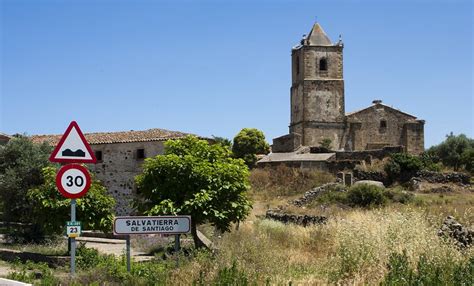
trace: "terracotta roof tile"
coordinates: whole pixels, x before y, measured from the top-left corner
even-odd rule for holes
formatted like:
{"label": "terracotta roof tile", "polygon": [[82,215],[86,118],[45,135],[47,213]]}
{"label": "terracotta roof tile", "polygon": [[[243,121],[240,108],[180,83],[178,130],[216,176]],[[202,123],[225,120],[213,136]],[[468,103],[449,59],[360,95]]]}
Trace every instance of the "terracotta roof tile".
{"label": "terracotta roof tile", "polygon": [[[108,132],[86,133],[84,134],[89,144],[99,144],[122,143],[138,142],[155,141],[163,141],[171,139],[176,139],[184,137],[192,134],[156,128],[142,131],[132,131]],[[57,145],[62,135],[36,135],[30,136],[31,140],[36,143],[40,143],[45,142],[52,145]]]}

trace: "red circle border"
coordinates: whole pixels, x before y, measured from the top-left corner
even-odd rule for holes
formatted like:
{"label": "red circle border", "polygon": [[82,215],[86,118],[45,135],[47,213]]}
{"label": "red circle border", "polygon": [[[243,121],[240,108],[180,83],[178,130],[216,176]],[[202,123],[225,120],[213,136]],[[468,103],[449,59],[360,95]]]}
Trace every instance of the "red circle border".
{"label": "red circle border", "polygon": [[[63,196],[67,198],[74,199],[79,198],[85,195],[89,189],[91,185],[91,179],[90,175],[88,171],[84,166],[76,164],[69,164],[61,167],[61,168],[58,172],[56,178],[56,185],[59,191]],[[72,194],[67,192],[63,187],[61,183],[61,179],[63,174],[70,169],[76,169],[80,171],[85,175],[86,179],[86,184],[83,190],[80,192],[76,194]]]}

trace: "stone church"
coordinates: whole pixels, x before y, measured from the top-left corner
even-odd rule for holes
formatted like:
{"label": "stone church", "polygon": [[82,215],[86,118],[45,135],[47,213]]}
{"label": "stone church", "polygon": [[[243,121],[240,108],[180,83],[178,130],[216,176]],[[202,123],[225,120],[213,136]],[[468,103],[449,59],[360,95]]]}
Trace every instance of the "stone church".
{"label": "stone church", "polygon": [[412,115],[383,104],[381,100],[374,100],[372,105],[358,111],[345,113],[345,98],[343,68],[343,44],[341,39],[333,44],[329,38],[317,22],[308,35],[303,37],[300,44],[292,49],[291,121],[289,127],[289,134],[273,139],[272,153],[294,152],[304,146],[319,146],[323,139],[331,139],[331,149],[337,151],[356,151],[380,149],[391,146],[401,146],[407,153],[418,154],[424,151],[424,121]]}

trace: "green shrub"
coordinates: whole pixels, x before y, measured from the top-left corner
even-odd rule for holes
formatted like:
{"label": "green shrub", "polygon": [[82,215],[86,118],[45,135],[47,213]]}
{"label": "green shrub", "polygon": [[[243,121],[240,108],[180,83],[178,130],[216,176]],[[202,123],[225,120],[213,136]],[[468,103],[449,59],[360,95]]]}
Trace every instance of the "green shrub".
{"label": "green shrub", "polygon": [[[236,261],[234,260],[231,267],[224,267],[219,269],[216,276],[214,278],[210,283],[206,283],[204,279],[204,273],[200,271],[200,277],[192,283],[193,285],[202,286],[206,285],[225,286],[229,285],[238,286],[257,285],[256,281],[251,282],[248,274],[243,270],[238,269]],[[267,278],[267,285],[269,285],[269,281]]]}
{"label": "green shrub", "polygon": [[396,153],[391,155],[390,159],[383,168],[387,174],[389,178],[392,182],[396,181],[405,182],[409,180],[413,176],[424,167],[422,160],[418,157],[410,154],[404,153]]}
{"label": "green shrub", "polygon": [[362,184],[351,187],[348,192],[347,195],[348,204],[352,206],[362,207],[366,207],[379,206],[385,204],[386,198],[384,195],[384,189],[380,187],[374,185]]}
{"label": "green shrub", "polygon": [[416,269],[410,265],[406,252],[405,251],[401,254],[397,253],[392,253],[389,258],[388,268],[389,270],[381,284],[382,285],[402,285],[400,286],[409,285],[474,285],[474,256],[465,262],[444,261],[444,263],[430,259],[423,255],[420,258],[416,266]]}
{"label": "green shrub", "polygon": [[5,278],[23,282],[27,283],[31,283],[35,285],[60,285],[59,279],[54,276],[53,272],[46,263],[36,263],[29,261],[25,263],[15,263],[13,267],[17,270],[9,273]]}
{"label": "green shrub", "polygon": [[76,251],[76,261],[79,268],[84,269],[88,269],[96,267],[100,262],[100,255],[98,250],[94,248],[88,248],[86,247],[86,243],[79,243],[79,245]]}
{"label": "green shrub", "polygon": [[404,204],[411,202],[414,200],[414,194],[410,193],[406,191],[401,188],[397,188],[393,189],[388,189],[384,191],[384,195],[389,201]]}

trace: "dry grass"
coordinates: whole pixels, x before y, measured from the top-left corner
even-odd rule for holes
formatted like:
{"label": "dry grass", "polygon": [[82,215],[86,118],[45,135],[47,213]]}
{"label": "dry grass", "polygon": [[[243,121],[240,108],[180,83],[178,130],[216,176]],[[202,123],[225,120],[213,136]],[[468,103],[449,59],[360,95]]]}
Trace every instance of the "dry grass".
{"label": "dry grass", "polygon": [[248,277],[260,283],[265,283],[268,278],[271,284],[287,284],[290,280],[294,285],[335,284],[377,285],[387,272],[387,265],[390,254],[406,252],[410,262],[415,266],[421,255],[442,265],[465,260],[474,254],[472,250],[461,252],[450,243],[443,240],[437,236],[437,230],[428,216],[418,209],[406,207],[402,210],[389,208],[376,210],[351,210],[346,212],[344,216],[332,219],[325,225],[317,225],[306,228],[294,225],[288,225],[268,220],[259,220],[242,224],[240,228],[224,235],[217,243],[219,250],[215,257],[202,254],[174,272],[171,283],[188,284],[197,279],[201,273],[206,281],[212,281],[219,269],[230,267],[235,260],[239,268],[244,270]]}
{"label": "dry grass", "polygon": [[252,170],[250,175],[251,191],[251,195],[256,199],[266,201],[281,197],[291,197],[302,194],[310,190],[310,189],[335,180],[334,176],[327,172],[292,168],[281,165],[274,168],[256,169]]}

